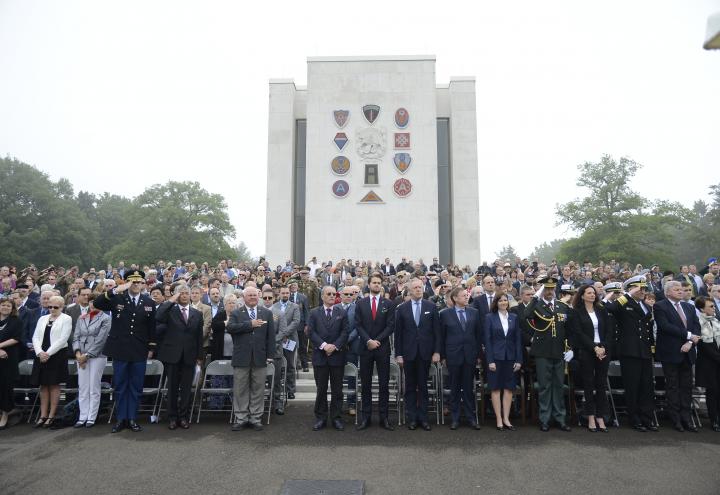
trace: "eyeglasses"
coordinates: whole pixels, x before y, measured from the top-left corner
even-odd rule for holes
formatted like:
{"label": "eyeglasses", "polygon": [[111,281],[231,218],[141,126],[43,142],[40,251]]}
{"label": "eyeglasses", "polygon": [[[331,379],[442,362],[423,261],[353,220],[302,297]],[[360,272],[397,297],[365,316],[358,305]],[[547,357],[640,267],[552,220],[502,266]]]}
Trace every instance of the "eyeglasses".
{"label": "eyeglasses", "polygon": [[51,309],[61,309],[61,307],[59,306],[49,306],[46,308]]}
{"label": "eyeglasses", "polygon": [[275,298],[272,296],[265,296],[264,295],[263,300],[271,300]]}
{"label": "eyeglasses", "polygon": [[329,293],[331,292],[326,292],[325,295],[330,296],[335,296],[336,294],[335,292]]}
{"label": "eyeglasses", "polygon": [[345,296],[351,296],[354,294],[352,293],[343,293],[340,295]]}

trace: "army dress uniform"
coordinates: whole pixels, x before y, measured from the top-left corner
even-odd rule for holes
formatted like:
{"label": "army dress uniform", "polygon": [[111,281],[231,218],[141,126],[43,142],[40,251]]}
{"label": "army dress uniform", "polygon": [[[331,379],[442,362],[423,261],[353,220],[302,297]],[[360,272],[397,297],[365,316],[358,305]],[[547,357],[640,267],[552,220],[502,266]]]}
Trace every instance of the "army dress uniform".
{"label": "army dress uniform", "polygon": [[[605,303],[605,307],[615,319],[617,327],[616,335],[615,354],[620,360],[621,371],[627,407],[632,426],[639,431],[657,430],[652,421],[654,406],[652,349],[654,344],[652,311],[645,304],[634,299],[629,293],[625,293],[615,301]],[[625,290],[635,286],[644,288],[646,283],[638,277],[634,277],[625,282]]]}
{"label": "army dress uniform", "polygon": [[[287,281],[287,286],[292,282],[298,283],[298,293],[303,294],[307,299],[307,313],[304,318],[309,318],[309,314],[311,310],[320,305],[319,294],[320,290],[315,279],[309,278],[303,279],[298,276]],[[307,321],[303,321],[303,326],[298,333],[299,341],[298,357],[304,370],[306,370],[308,362],[311,356],[309,352],[309,337],[304,328],[307,326]],[[309,271],[309,267],[306,266],[301,268],[301,271]]]}
{"label": "army dress uniform", "polygon": [[[524,317],[528,330],[531,334],[530,355],[535,358],[538,394],[539,416],[542,431],[547,431],[550,420],[554,419],[563,430],[570,430],[566,423],[566,411],[563,392],[565,369],[564,354],[567,349],[567,338],[565,326],[570,308],[565,304],[557,300],[547,301],[536,296],[530,302],[524,311]],[[546,288],[555,288],[558,280],[549,276],[538,281]]]}
{"label": "army dress uniform", "polygon": [[[128,291],[117,293],[113,289],[98,296],[94,302],[95,308],[105,311],[111,311],[112,317],[111,328],[103,352],[112,359],[114,394],[118,422],[113,428],[114,433],[128,426],[134,431],[141,431],[140,427],[135,421],[140,398],[142,393],[148,355],[148,351],[155,349],[155,317],[156,307],[154,301],[144,293],[134,296]],[[141,271],[136,270],[127,272],[125,282],[137,282],[144,281],[145,274]]]}

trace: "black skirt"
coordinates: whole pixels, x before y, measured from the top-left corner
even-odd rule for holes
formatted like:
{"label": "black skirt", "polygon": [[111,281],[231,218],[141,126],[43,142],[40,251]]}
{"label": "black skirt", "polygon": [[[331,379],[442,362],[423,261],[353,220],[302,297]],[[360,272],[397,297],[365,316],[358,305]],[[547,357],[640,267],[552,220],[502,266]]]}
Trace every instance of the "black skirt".
{"label": "black skirt", "polygon": [[517,373],[513,372],[514,361],[500,360],[495,361],[496,368],[495,372],[488,370],[488,387],[492,390],[514,390],[517,386]]}
{"label": "black skirt", "polygon": [[56,385],[67,382],[68,378],[68,364],[66,348],[63,348],[49,358],[47,362],[43,363],[37,357],[34,359],[32,373],[30,382],[32,386],[41,386]]}

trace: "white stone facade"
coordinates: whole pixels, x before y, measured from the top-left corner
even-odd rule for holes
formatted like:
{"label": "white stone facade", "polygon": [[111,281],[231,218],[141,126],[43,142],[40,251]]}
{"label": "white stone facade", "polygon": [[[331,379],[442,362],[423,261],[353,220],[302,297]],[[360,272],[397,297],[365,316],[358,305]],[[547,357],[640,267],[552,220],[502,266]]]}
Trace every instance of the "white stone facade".
{"label": "white stone facade", "polygon": [[[292,241],[302,231],[295,214],[301,214],[296,196],[296,183],[303,170],[296,169],[298,138],[296,121],[306,120],[305,152],[304,259],[295,259],[299,264],[316,255],[319,260],[360,259],[377,261],[389,257],[396,263],[404,256],[414,260],[422,257],[427,264],[439,254],[437,118],[448,118],[450,126],[450,198],[452,214],[452,258],[440,261],[476,265],[480,262],[479,238],[477,145],[475,107],[475,84],[473,78],[453,78],[448,86],[437,88],[435,80],[435,58],[431,56],[408,57],[325,57],[308,59],[307,89],[297,88],[291,80],[271,80],[270,85],[266,255],[272,266],[294,257],[300,243]],[[377,165],[378,185],[365,185],[365,164]],[[411,155],[411,165],[402,173],[393,162],[397,152]],[[373,123],[368,122],[362,111],[364,105],[377,105],[380,109]],[[341,197],[333,193],[333,183],[343,179],[349,186],[349,193]],[[400,108],[406,109],[410,119],[403,129],[396,124],[395,113]],[[342,175],[343,166],[330,166],[338,155],[349,159],[351,169]],[[341,128],[332,114],[338,110],[349,110],[347,122]],[[338,132],[344,132],[349,141],[340,152],[333,140]],[[382,202],[364,203],[360,200],[372,191]],[[396,188],[401,194],[411,183],[413,191],[404,197],[396,193],[394,184],[401,179]],[[400,133],[409,135],[410,148],[400,148],[407,136]]]}

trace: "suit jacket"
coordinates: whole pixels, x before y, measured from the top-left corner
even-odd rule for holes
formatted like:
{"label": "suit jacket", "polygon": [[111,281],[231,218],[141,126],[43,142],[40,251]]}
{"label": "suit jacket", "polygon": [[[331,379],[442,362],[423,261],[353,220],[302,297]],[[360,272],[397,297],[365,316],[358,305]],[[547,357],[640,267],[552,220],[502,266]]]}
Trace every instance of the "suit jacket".
{"label": "suit jacket", "polygon": [[149,350],[154,350],[156,343],[155,339],[156,323],[155,315],[156,311],[155,302],[147,295],[140,293],[137,306],[133,305],[127,291],[120,294],[113,294],[110,290],[97,297],[94,301],[94,307],[103,311],[111,311],[112,319],[111,329],[103,352],[107,356],[115,360],[134,362],[147,360]]}
{"label": "suit jacket", "polygon": [[[50,357],[68,346],[67,342],[72,330],[72,324],[70,316],[62,313],[58,317],[54,322],[50,332],[50,346],[46,352]],[[32,339],[33,347],[36,355],[43,351],[42,346],[45,328],[51,315],[48,314],[38,319]]]}
{"label": "suit jacket", "polygon": [[170,301],[165,301],[158,308],[156,314],[156,322],[165,324],[161,331],[165,334],[159,336],[161,340],[158,351],[158,359],[166,363],[175,364],[181,363],[188,365],[194,364],[200,358],[204,340],[203,327],[203,316],[201,312],[190,305],[188,307],[188,320],[186,324],[179,305]]}
{"label": "suit jacket", "polygon": [[256,318],[264,321],[267,323],[253,329],[248,309],[244,306],[233,311],[226,327],[227,332],[232,335],[233,345],[232,367],[265,367],[268,360],[275,358],[275,345],[276,327],[272,311],[259,305],[256,308]]}
{"label": "suit jacket", "polygon": [[627,357],[647,359],[652,359],[651,347],[654,343],[653,328],[653,311],[646,307],[647,313],[643,310],[643,306],[628,294],[625,294],[615,301],[604,303],[605,307],[614,318],[617,326],[614,347],[614,354],[618,357]]}
{"label": "suit jacket", "polygon": [[466,306],[466,328],[462,327],[455,308],[447,308],[439,312],[441,332],[441,342],[440,349],[442,358],[446,359],[447,366],[459,366],[465,364],[474,365],[480,356],[483,334],[479,311],[471,306]]}
{"label": "suit jacket", "polygon": [[[278,328],[278,338],[281,343],[285,339],[292,340],[298,342],[298,329],[300,328],[301,320],[301,307],[289,300],[286,304],[285,314],[284,312],[285,325],[284,329]],[[281,309],[282,303],[279,301],[273,304],[273,312],[275,312],[276,306],[278,312],[282,314]]]}
{"label": "suit jacket", "polygon": [[420,299],[420,324],[416,325],[414,317],[414,303],[412,299],[398,305],[395,312],[395,329],[394,333],[395,345],[395,355],[409,361],[419,359],[430,361],[433,353],[440,353],[441,342],[439,313],[432,302]]}
{"label": "suit jacket", "polygon": [[75,326],[73,334],[72,347],[73,352],[80,350],[81,354],[86,354],[91,358],[103,356],[103,350],[110,330],[112,317],[103,312],[98,310],[92,318],[87,314],[79,318]]}
{"label": "suit jacket", "polygon": [[275,325],[275,358],[279,359],[283,356],[282,342],[287,332],[287,322],[279,306],[277,307],[273,304],[270,308],[266,308],[272,312]]}
{"label": "suit jacket", "polygon": [[290,294],[290,301],[292,301],[300,307],[300,312],[301,320],[299,328],[299,331],[304,331],[304,327],[308,319],[309,311],[308,297],[298,291],[295,294],[296,301],[293,301],[293,294]]}
{"label": "suit jacket", "polygon": [[[479,311],[481,323],[484,326],[486,319],[486,315],[490,313],[490,307],[488,303],[487,296],[486,294],[482,294],[472,300],[472,306]],[[496,292],[493,296],[493,299],[499,295]]]}
{"label": "suit jacket", "polygon": [[696,358],[696,350],[695,346],[687,353],[683,353],[680,349],[688,340],[687,336],[688,332],[700,336],[700,325],[694,306],[681,301],[680,305],[686,317],[687,329],[673,304],[669,299],[656,302],[653,307],[657,328],[656,359],[663,363],[678,364],[682,363],[685,357],[689,359],[690,363],[694,363]]}
{"label": "suit jacket", "polygon": [[[584,306],[570,311],[568,319],[568,334],[572,347],[580,349],[585,352],[594,353],[595,344],[594,331],[594,326],[589,314]],[[611,354],[615,337],[614,332],[607,309],[603,307],[599,307],[594,310],[598,321],[598,332],[600,339],[599,347],[604,347],[607,354]]]}
{"label": "suit jacket", "polygon": [[510,312],[518,316],[518,325],[521,331],[523,344],[525,347],[529,347],[531,344],[531,338],[533,333],[528,326],[526,321],[524,317],[524,313],[527,306],[524,303],[520,302],[517,305],[509,309]]}
{"label": "suit jacket", "polygon": [[[333,306],[330,320],[327,319],[324,304],[311,310],[308,321],[309,337],[313,345],[313,351],[312,360],[313,366],[344,366],[345,362],[345,345],[347,342],[349,331],[349,323],[347,313],[340,305]],[[323,343],[334,344],[338,349],[329,356],[320,347]]]}
{"label": "suit jacket", "polygon": [[519,319],[517,315],[512,313],[508,313],[508,331],[506,336],[498,313],[489,313],[485,315],[484,336],[485,353],[488,364],[498,361],[511,361],[514,363],[523,363],[523,352],[522,333],[519,327]]}
{"label": "suit jacket", "polygon": [[389,272],[385,270],[387,265],[383,264],[382,263],[380,269],[383,275],[396,275],[396,270],[394,266],[395,265],[389,264]]}
{"label": "suit jacket", "polygon": [[[352,302],[347,308],[343,308],[347,313],[349,325],[348,346],[348,352],[355,354],[359,354],[363,345],[355,324],[355,315],[356,303]],[[338,305],[342,308],[342,304]]]}
{"label": "suit jacket", "polygon": [[379,340],[382,349],[385,345],[389,348],[389,338],[392,334],[395,328],[394,319],[394,309],[392,303],[379,295],[378,297],[375,320],[372,319],[371,302],[371,297],[367,296],[355,303],[355,317],[354,315],[355,326],[362,341],[361,353],[365,353],[370,352],[366,345],[369,340]]}
{"label": "suit jacket", "polygon": [[69,315],[72,319],[72,330],[71,335],[69,339],[69,345],[71,352],[74,338],[74,334],[76,327],[78,319],[82,313],[82,309],[78,303],[74,303],[65,307],[63,311],[64,313]]}

